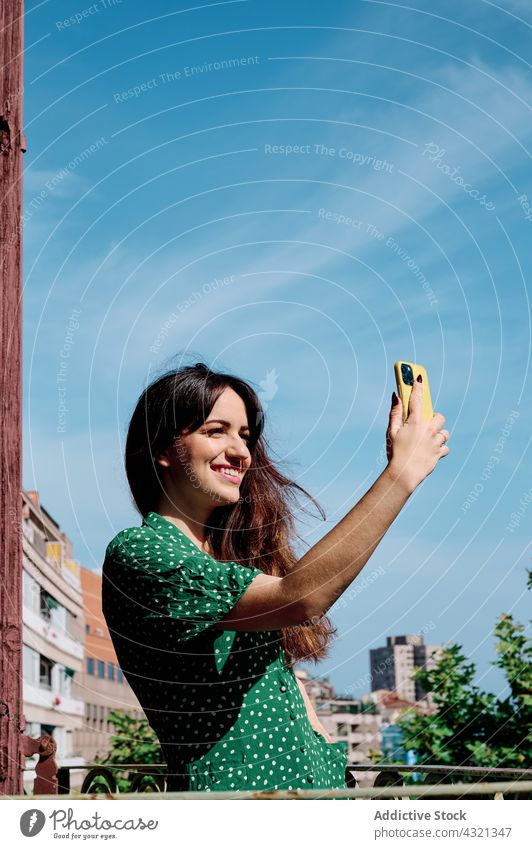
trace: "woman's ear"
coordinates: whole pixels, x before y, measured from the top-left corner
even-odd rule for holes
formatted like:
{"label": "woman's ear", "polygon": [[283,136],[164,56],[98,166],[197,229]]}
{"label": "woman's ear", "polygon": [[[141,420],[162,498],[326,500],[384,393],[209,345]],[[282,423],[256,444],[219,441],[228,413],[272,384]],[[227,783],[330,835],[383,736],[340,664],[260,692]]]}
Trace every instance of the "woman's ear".
{"label": "woman's ear", "polygon": [[168,468],[170,465],[170,461],[168,458],[166,453],[164,453],[156,455],[155,459],[156,463],[164,467]]}

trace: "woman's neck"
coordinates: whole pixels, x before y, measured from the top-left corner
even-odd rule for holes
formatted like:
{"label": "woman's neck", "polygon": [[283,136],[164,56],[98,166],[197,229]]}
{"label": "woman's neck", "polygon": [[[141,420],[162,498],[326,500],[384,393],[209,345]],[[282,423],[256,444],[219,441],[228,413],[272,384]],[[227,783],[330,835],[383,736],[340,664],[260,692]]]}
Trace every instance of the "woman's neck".
{"label": "woman's neck", "polygon": [[202,550],[209,554],[212,553],[210,549],[205,529],[208,517],[207,515],[204,520],[189,515],[185,515],[176,505],[164,500],[159,505],[156,512],[165,519],[171,522],[177,527],[196,545]]}

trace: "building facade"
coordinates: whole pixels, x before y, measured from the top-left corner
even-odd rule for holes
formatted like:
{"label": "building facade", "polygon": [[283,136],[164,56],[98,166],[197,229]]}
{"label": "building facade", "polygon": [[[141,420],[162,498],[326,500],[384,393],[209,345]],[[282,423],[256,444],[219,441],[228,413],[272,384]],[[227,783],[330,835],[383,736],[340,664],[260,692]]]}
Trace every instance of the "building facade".
{"label": "building facade", "polygon": [[317,713],[324,726],[331,735],[335,741],[345,742],[346,750],[350,764],[371,763],[371,756],[379,752],[381,748],[381,717],[373,705],[364,705],[360,700],[335,699],[331,704],[320,706]]}
{"label": "building facade", "polygon": [[437,662],[441,649],[440,645],[425,645],[423,636],[419,635],[387,636],[387,646],[370,650],[371,684],[372,691],[386,690],[395,692],[398,698],[410,703],[414,703],[424,700],[430,705],[431,697],[412,676],[414,669],[421,667],[427,669],[432,668]]}
{"label": "building facade", "polygon": [[[115,709],[123,709],[137,719],[145,715],[119,667],[101,609],[101,575],[84,568],[73,557],[72,543],[40,501],[38,492],[22,490],[23,601],[23,703],[26,722],[24,733],[33,738],[50,733],[57,745],[56,760],[59,766],[81,767],[70,771],[72,788],[80,788],[83,778],[85,765],[93,763],[95,756],[105,757],[109,748],[109,736],[115,731],[108,714]],[[23,785],[30,792],[35,776],[36,757],[27,759]]]}
{"label": "building facade", "polygon": [[[312,704],[321,723],[336,742],[344,742],[349,763],[353,765],[372,763],[375,755],[380,755],[380,761],[399,763],[405,762],[406,754],[403,745],[403,736],[397,722],[404,712],[412,710],[421,713],[431,713],[433,709],[427,697],[415,702],[399,697],[395,690],[381,689],[365,694],[359,699],[346,697],[336,694],[334,687],[327,678],[318,679],[310,676],[306,671],[295,668],[296,675],[303,684]],[[353,772],[361,786],[370,786],[376,774],[371,772],[357,772],[355,768]],[[392,665],[387,663],[386,669]]]}
{"label": "building facade", "polygon": [[123,710],[135,718],[144,718],[144,712],[120,669],[102,611],[101,587],[102,583],[101,574],[81,567],[81,579],[85,625],[85,650],[82,670],[75,683],[75,692],[84,703],[84,722],[76,729],[74,737],[75,746],[87,763],[93,763],[95,756],[104,757],[110,748],[109,737],[116,731],[109,715],[114,710]]}
{"label": "building facade", "polygon": [[[22,579],[23,591],[22,607],[23,629],[23,703],[26,722],[24,734],[36,738],[43,734],[51,734],[57,744],[56,760],[62,765],[81,765],[83,761],[74,743],[74,733],[83,721],[84,703],[74,691],[74,680],[82,673],[84,650],[84,622],[79,563],[73,559],[71,543],[57,523],[39,502],[39,494],[34,491],[23,491],[22,526],[23,569]],[[30,768],[24,775],[24,785],[30,787],[35,774]],[[27,766],[34,764],[35,759],[25,761]]]}
{"label": "building facade", "polygon": [[362,700],[338,697],[334,688],[327,678],[320,679],[312,678],[306,671],[297,669],[296,674],[303,684],[318,717],[323,726],[329,733],[335,742],[343,742],[350,764],[369,763],[371,754],[380,751],[381,742],[380,733],[381,718],[378,711],[378,706],[371,702],[366,704]]}

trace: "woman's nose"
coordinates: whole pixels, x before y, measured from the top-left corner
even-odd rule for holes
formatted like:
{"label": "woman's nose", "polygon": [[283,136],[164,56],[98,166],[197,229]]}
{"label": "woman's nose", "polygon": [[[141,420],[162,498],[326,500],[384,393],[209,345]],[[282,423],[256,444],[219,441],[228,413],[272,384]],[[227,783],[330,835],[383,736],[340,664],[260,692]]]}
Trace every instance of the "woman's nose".
{"label": "woman's nose", "polygon": [[238,437],[233,440],[226,450],[226,455],[230,458],[232,457],[237,458],[246,459],[250,457],[250,452],[246,442],[242,438]]}

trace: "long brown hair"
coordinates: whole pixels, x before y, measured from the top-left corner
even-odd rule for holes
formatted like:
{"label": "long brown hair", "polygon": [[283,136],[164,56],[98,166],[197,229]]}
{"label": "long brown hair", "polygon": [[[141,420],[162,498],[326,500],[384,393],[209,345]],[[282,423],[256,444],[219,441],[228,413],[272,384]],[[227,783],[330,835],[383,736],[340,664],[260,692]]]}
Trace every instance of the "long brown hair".
{"label": "long brown hair", "polygon": [[[298,504],[298,495],[303,494],[315,504],[324,519],[326,514],[316,500],[297,483],[281,473],[270,457],[264,431],[264,413],[258,396],[248,383],[233,375],[212,371],[202,362],[169,371],[154,380],[140,395],[129,424],[125,452],[125,469],[135,505],[143,517],[150,511],[156,511],[163,491],[159,464],[153,459],[169,447],[182,432],[197,430],[204,422],[224,388],[230,387],[240,396],[245,404],[250,432],[251,465],[241,482],[239,502],[213,509],[205,534],[215,558],[222,561],[233,561],[259,568],[266,574],[284,576],[294,567],[298,559],[292,547],[294,539],[302,539],[296,531],[293,510]],[[327,617],[323,616],[317,621],[281,629],[281,639],[287,662],[291,664],[299,660],[318,661],[326,656],[331,637],[336,631]]]}

